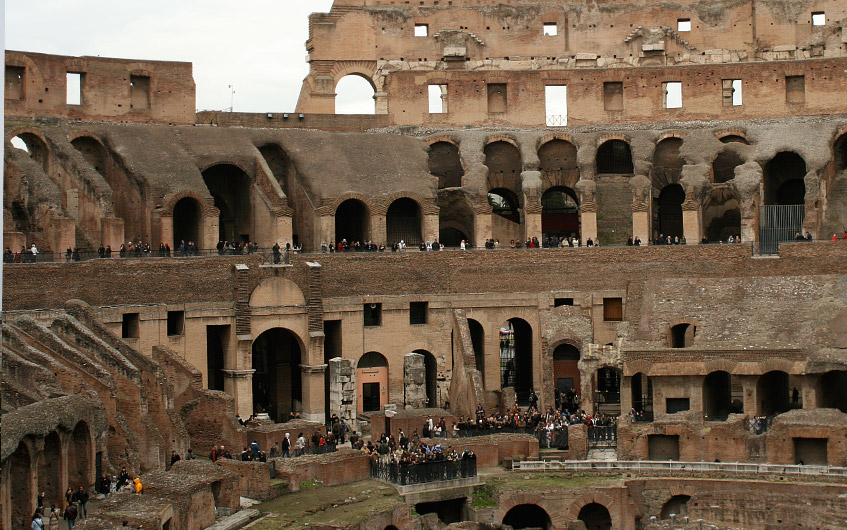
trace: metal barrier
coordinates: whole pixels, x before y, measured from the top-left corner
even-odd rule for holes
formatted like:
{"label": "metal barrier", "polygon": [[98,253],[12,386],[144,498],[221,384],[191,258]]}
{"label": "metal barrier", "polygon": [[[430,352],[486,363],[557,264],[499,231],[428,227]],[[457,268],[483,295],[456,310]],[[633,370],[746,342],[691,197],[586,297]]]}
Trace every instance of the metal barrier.
{"label": "metal barrier", "polygon": [[568,432],[567,427],[550,430],[546,428],[539,428],[535,433],[541,449],[553,449],[566,450],[569,448],[568,441]]}
{"label": "metal barrier", "polygon": [[371,461],[371,477],[401,486],[476,477],[477,473],[476,458],[451,461],[446,460],[410,464],[382,463],[378,461]]}
{"label": "metal barrier", "polygon": [[614,470],[619,471],[680,471],[742,473],[765,474],[802,475],[823,475],[847,477],[847,467],[820,466],[810,465],[780,465],[774,464],[697,462],[659,461],[584,461],[568,460],[564,461],[554,460],[528,461],[513,462],[511,469],[521,471],[593,470],[600,471]]}
{"label": "metal barrier", "polygon": [[512,426],[492,427],[483,428],[477,427],[462,427],[460,424],[458,431],[456,431],[458,438],[483,436],[508,433],[509,434],[524,434],[535,435],[535,427],[516,427]]}
{"label": "metal barrier", "polygon": [[617,425],[611,425],[603,426],[595,425],[588,426],[588,435],[589,447],[612,447],[617,445]]}

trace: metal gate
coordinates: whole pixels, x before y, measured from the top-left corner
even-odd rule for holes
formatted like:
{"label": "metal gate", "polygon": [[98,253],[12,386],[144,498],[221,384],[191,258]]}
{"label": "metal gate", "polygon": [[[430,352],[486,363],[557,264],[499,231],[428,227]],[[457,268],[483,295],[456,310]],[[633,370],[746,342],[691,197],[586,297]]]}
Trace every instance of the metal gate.
{"label": "metal gate", "polygon": [[769,205],[760,208],[759,254],[777,254],[779,242],[793,241],[798,233],[802,233],[802,228],[805,216],[805,205]]}

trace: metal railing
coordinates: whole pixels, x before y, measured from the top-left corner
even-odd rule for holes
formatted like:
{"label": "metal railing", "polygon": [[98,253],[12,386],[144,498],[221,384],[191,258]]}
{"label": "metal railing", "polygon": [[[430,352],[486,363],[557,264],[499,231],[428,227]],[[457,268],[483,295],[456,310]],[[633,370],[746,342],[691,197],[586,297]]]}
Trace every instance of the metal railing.
{"label": "metal railing", "polygon": [[527,461],[513,462],[512,469],[522,471],[590,470],[603,471],[611,470],[620,471],[681,471],[737,473],[799,475],[825,475],[847,477],[847,467],[822,466],[814,465],[782,465],[774,464],[698,462],[658,461],[616,461],[541,460],[537,461]]}
{"label": "metal railing", "polygon": [[384,463],[377,461],[371,461],[371,477],[387,482],[403,486],[408,485],[469,478],[477,476],[476,458],[451,461],[447,460],[408,464]]}
{"label": "metal railing", "polygon": [[549,430],[546,428],[540,428],[534,433],[539,442],[539,447],[542,449],[553,449],[566,450],[569,448],[568,439],[568,431],[566,427]]}
{"label": "metal railing", "polygon": [[483,436],[508,433],[509,434],[528,434],[532,435],[536,432],[534,427],[517,427],[513,426],[491,427],[467,427],[463,428],[460,424],[458,431],[456,431],[458,438]]}
{"label": "metal railing", "polygon": [[612,447],[617,445],[617,426],[615,425],[602,426],[596,425],[588,426],[588,435],[589,447]]}

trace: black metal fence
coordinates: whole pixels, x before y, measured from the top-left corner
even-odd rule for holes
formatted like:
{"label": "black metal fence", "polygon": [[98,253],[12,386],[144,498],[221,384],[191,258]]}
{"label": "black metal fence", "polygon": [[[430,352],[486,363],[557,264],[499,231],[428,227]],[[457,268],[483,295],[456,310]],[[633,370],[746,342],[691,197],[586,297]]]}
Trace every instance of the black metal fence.
{"label": "black metal fence", "polygon": [[535,433],[541,449],[553,449],[566,450],[569,448],[568,441],[568,432],[567,427],[562,427],[549,430],[546,428],[539,428]]}
{"label": "black metal fence", "polygon": [[398,485],[409,485],[476,477],[477,472],[476,459],[462,459],[453,461],[446,460],[409,464],[383,463],[376,461],[371,461],[371,477]]}
{"label": "black metal fence", "polygon": [[497,427],[493,426],[487,427],[475,427],[458,425],[458,431],[456,431],[458,437],[473,437],[507,433],[512,434],[534,434],[536,428],[532,427],[525,427],[505,426]]}
{"label": "black metal fence", "polygon": [[617,442],[617,425],[612,425],[602,426],[596,425],[588,426],[588,436],[589,446],[592,447],[616,446]]}

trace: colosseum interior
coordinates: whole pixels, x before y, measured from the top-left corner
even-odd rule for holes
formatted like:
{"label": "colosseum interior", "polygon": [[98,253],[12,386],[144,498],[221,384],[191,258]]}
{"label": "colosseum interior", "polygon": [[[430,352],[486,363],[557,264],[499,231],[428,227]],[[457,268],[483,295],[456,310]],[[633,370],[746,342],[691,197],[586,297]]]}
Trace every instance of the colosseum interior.
{"label": "colosseum interior", "polygon": [[[540,528],[547,530],[847,529],[847,53],[847,5],[841,0],[628,0],[588,2],[577,0],[335,0],[330,12],[309,16],[308,72],[294,112],[196,112],[192,63],[5,52],[5,113],[1,529],[27,529],[38,504],[65,506],[64,491],[82,486],[91,492],[90,515],[76,529],[200,530],[205,528],[401,530]],[[340,423],[374,444],[385,433],[474,457],[473,469],[421,479],[425,465],[466,466],[468,459],[399,466],[335,440],[334,451],[282,459],[270,449],[286,438],[317,440]],[[352,74],[373,87],[374,115],[336,115],[336,86]],[[143,493],[98,494],[102,477],[124,469],[144,484]],[[504,427],[497,414],[530,414],[536,404],[542,418]],[[241,448],[256,440],[268,461],[241,461]],[[69,74],[81,80],[78,105],[65,99]],[[428,438],[427,419],[444,420],[444,438]],[[231,449],[234,459],[207,459],[220,445]],[[467,430],[468,421],[482,417],[494,424]]]}

